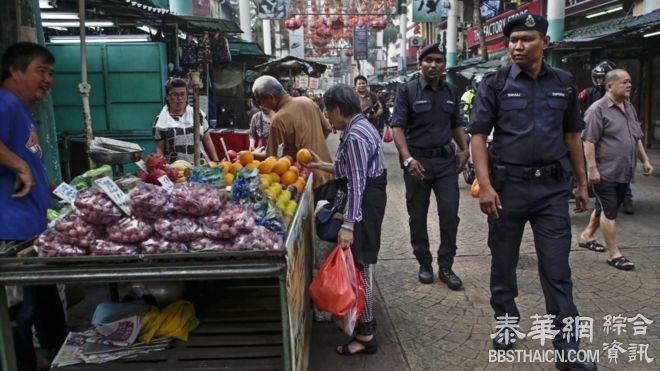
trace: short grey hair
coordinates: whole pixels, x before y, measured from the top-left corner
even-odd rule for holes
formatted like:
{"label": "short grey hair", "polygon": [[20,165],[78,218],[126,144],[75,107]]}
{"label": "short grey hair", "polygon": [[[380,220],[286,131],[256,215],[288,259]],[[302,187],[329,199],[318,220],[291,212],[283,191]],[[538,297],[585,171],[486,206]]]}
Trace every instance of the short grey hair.
{"label": "short grey hair", "polygon": [[277,98],[282,98],[286,93],[283,87],[279,81],[273,77],[268,75],[263,75],[265,76],[261,76],[255,80],[252,87],[252,91],[255,97],[258,97],[266,94],[270,94]]}
{"label": "short grey hair", "polygon": [[604,83],[606,87],[610,84],[612,84],[618,82],[622,77],[619,72],[624,72],[628,73],[626,70],[622,69],[614,69],[610,71],[605,75]]}

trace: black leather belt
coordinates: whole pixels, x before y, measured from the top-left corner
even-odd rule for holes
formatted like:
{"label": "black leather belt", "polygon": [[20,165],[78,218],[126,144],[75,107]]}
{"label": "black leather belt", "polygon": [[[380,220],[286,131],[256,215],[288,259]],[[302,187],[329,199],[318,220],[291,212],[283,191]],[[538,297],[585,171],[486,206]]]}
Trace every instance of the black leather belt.
{"label": "black leather belt", "polygon": [[562,169],[559,163],[547,165],[541,166],[522,166],[506,164],[504,165],[506,169],[506,174],[509,176],[521,178],[526,179],[537,179],[558,178],[562,176]]}
{"label": "black leather belt", "polygon": [[449,143],[439,148],[429,149],[425,149],[413,147],[409,147],[409,151],[411,156],[415,157],[428,158],[448,158],[454,155],[454,149],[452,144]]}

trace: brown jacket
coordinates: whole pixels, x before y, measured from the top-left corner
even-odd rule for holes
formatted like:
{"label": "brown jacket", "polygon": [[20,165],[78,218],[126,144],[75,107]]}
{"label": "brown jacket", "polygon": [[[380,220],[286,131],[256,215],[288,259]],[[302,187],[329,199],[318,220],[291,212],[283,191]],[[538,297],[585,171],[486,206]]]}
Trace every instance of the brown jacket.
{"label": "brown jacket", "polygon": [[[332,130],[329,122],[321,112],[317,104],[306,97],[291,97],[287,94],[281,100],[272,119],[266,152],[269,157],[277,154],[278,144],[284,143],[283,155],[290,155],[295,159],[297,151],[302,148],[308,148],[317,154],[323,162],[332,162],[325,140]],[[314,176],[313,188],[316,189],[333,179],[333,175],[324,171],[313,170]]]}

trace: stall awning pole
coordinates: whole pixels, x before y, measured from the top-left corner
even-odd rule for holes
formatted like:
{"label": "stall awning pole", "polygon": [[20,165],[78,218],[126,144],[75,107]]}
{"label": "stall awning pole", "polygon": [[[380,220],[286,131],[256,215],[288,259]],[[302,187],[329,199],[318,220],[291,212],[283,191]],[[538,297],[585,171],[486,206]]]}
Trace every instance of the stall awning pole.
{"label": "stall awning pole", "polygon": [[194,124],[193,128],[194,138],[194,166],[200,166],[200,124],[201,126],[200,118],[200,104],[199,100],[200,90],[200,73],[197,71],[193,71],[191,75],[193,87],[193,106]]}
{"label": "stall awning pole", "polygon": [[[87,149],[88,151],[93,139],[92,124],[90,111],[89,96],[91,88],[87,81],[87,69],[86,46],[85,10],[85,0],[79,0],[80,41],[81,74],[81,82],[78,86],[80,95],[82,100],[83,116],[87,141]],[[90,158],[89,161],[90,168],[96,167],[94,163]]]}

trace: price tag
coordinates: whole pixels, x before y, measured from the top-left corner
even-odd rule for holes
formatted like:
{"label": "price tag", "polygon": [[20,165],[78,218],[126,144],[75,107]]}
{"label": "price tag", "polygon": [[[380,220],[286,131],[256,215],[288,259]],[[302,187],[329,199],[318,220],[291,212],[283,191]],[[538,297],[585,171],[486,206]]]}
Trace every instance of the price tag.
{"label": "price tag", "polygon": [[135,165],[140,169],[146,172],[148,172],[145,162],[142,160],[138,160],[140,161],[135,162]]}
{"label": "price tag", "polygon": [[283,155],[284,147],[284,143],[280,143],[277,148],[277,154],[276,154],[278,159],[282,157]]}
{"label": "price tag", "polygon": [[76,189],[67,183],[63,182],[53,191],[53,194],[65,201],[72,204],[78,192]]}
{"label": "price tag", "polygon": [[159,176],[158,180],[161,184],[161,187],[168,191],[172,191],[174,188],[174,184],[167,175],[164,175],[160,177]]}
{"label": "price tag", "polygon": [[95,183],[126,215],[131,216],[131,211],[128,196],[119,188],[111,178],[107,177],[105,177],[95,180]]}

